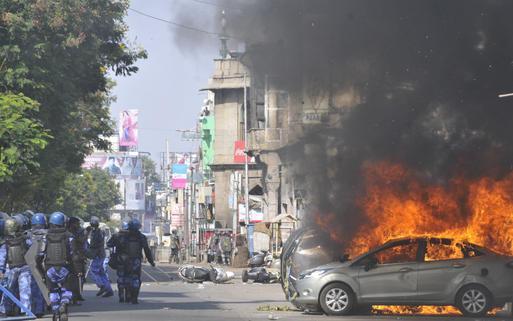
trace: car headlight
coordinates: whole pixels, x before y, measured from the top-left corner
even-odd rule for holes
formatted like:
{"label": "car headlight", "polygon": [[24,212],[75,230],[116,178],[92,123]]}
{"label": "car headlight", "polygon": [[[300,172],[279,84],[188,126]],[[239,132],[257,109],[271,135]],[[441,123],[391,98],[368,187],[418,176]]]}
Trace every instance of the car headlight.
{"label": "car headlight", "polygon": [[330,270],[326,269],[318,269],[320,270],[315,270],[309,271],[305,273],[300,274],[300,277],[298,278],[302,279],[314,277],[319,277],[323,275]]}

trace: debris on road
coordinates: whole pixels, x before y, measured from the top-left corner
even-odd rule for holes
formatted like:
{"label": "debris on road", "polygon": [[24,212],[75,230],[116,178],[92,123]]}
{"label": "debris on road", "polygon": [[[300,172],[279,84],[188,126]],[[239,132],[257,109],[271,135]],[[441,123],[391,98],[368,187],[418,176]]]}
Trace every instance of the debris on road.
{"label": "debris on road", "polygon": [[272,312],[270,311],[278,312],[282,312],[291,311],[291,308],[287,305],[280,306],[266,305],[262,305],[257,308],[257,311],[262,312]]}
{"label": "debris on road", "polygon": [[210,281],[217,284],[225,283],[235,278],[235,273],[230,271],[226,271],[221,268],[212,266],[209,268],[190,265],[184,265],[179,268],[179,276],[185,281],[189,283],[201,283],[205,282]]}

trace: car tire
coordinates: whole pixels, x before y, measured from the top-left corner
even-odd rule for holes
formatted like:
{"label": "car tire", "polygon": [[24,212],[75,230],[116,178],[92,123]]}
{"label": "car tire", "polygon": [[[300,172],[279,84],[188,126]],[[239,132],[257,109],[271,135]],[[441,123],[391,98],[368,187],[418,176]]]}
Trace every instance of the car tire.
{"label": "car tire", "polygon": [[345,284],[341,283],[331,283],[324,288],[321,293],[319,298],[319,302],[322,309],[325,314],[339,316],[344,315],[348,315],[352,311],[355,304],[355,297],[354,293],[350,287]]}
{"label": "car tire", "polygon": [[463,287],[458,293],[456,297],[456,305],[463,315],[469,317],[480,317],[485,316],[489,312],[493,305],[492,301],[493,299],[492,294],[483,286],[475,284],[471,284]]}

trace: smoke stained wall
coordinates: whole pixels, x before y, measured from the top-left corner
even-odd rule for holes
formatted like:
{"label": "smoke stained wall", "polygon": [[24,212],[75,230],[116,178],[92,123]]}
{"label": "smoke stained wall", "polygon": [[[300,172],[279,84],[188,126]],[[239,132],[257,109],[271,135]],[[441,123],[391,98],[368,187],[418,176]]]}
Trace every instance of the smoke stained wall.
{"label": "smoke stained wall", "polygon": [[[307,129],[300,142],[290,148],[291,158],[296,159],[297,173],[314,168],[305,180],[314,204],[316,215],[336,215],[331,222],[340,226],[343,243],[351,240],[357,228],[366,222],[358,201],[364,192],[363,168],[370,162],[385,161],[405,165],[421,182],[447,187],[455,177],[500,179],[513,170],[513,99],[500,99],[497,94],[513,92],[513,2],[494,0],[415,1],[407,0],[374,1],[368,0],[255,0],[251,1],[219,0],[215,4],[226,9],[227,32],[232,38],[232,46],[241,41],[246,44],[248,60],[257,73],[278,75],[284,89],[299,97],[307,90],[326,91],[330,93],[330,115],[337,118],[336,124]],[[220,18],[219,10],[213,10],[209,18],[213,27]],[[351,103],[344,104],[344,97],[337,94],[351,92]],[[315,104],[298,98],[296,104]],[[465,202],[461,201],[461,211],[465,211]]]}

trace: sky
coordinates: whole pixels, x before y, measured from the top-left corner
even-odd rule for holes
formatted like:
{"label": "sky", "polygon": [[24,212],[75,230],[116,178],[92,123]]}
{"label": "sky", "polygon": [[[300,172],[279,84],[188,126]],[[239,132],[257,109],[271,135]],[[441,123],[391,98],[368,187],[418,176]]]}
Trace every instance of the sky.
{"label": "sky", "polygon": [[[160,163],[160,153],[166,150],[166,139],[169,139],[169,151],[197,151],[196,143],[181,141],[180,134],[175,130],[194,129],[206,94],[198,90],[206,85],[214,67],[213,60],[218,54],[218,48],[212,44],[216,39],[208,39],[210,46],[202,46],[196,50],[184,49],[175,41],[178,30],[175,26],[150,18],[129,10],[125,20],[129,28],[127,40],[146,49],[148,53],[148,59],[138,61],[136,65],[140,68],[139,72],[129,77],[113,77],[117,84],[113,90],[113,94],[118,99],[111,106],[112,117],[117,120],[121,111],[127,109],[139,109],[139,151],[150,152],[153,159]],[[178,7],[192,0],[132,0],[129,7],[156,17],[172,21]],[[197,10],[217,10],[214,8],[201,8],[207,6],[197,3]],[[200,34],[194,36],[207,37]]]}

